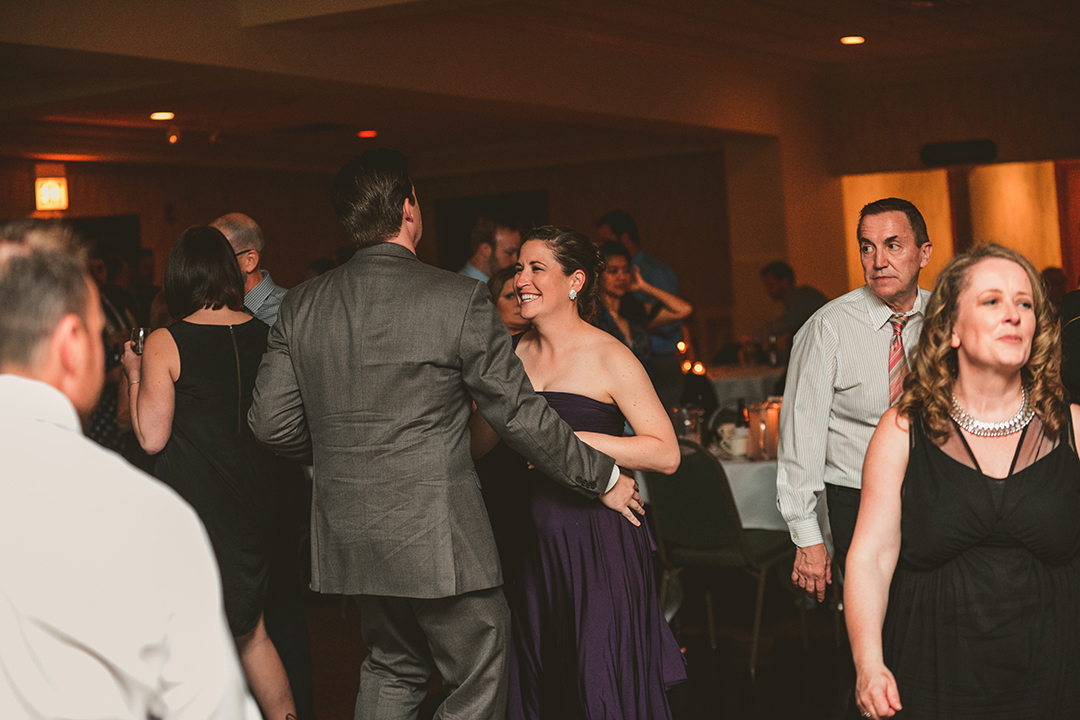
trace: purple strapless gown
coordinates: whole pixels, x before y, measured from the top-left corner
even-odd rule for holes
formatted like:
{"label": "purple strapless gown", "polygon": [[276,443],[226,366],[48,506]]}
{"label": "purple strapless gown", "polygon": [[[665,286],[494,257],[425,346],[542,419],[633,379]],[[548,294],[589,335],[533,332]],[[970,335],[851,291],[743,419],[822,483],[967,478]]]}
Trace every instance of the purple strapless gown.
{"label": "purple strapless gown", "polygon": [[[527,532],[514,587],[506,590],[512,611],[513,645],[510,659],[509,714],[510,720],[583,718],[621,720],[671,718],[666,689],[686,679],[685,661],[658,603],[652,559],[656,547],[645,523],[635,528],[623,516],[532,471],[527,480],[532,527]],[[572,393],[540,393],[574,430],[623,435],[624,419],[617,407]]]}

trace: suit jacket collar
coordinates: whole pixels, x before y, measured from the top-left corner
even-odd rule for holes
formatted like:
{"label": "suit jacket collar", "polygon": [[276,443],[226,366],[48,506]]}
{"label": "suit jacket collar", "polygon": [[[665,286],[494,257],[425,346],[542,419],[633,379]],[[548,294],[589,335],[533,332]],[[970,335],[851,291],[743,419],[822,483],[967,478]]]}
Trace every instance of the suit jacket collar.
{"label": "suit jacket collar", "polygon": [[377,257],[378,256],[389,256],[413,260],[419,262],[419,260],[415,254],[403,246],[396,243],[386,242],[382,242],[370,246],[358,249],[354,255],[354,259]]}

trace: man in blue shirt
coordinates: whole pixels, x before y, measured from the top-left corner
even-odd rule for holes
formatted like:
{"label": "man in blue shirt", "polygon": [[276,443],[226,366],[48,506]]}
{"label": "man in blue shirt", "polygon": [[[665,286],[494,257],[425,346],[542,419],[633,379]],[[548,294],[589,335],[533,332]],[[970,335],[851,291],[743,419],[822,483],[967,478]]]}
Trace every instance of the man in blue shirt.
{"label": "man in blue shirt", "polygon": [[[595,222],[597,239],[601,241],[613,241],[621,243],[631,255],[632,262],[646,282],[675,295],[679,295],[679,280],[674,271],[663,261],[646,253],[641,247],[637,225],[627,211],[613,210],[603,215]],[[677,346],[682,337],[682,322],[676,322],[654,327],[650,333],[652,360],[648,369],[659,398],[667,408],[671,409],[679,404],[684,382]],[[657,303],[656,299],[642,293],[636,293],[642,302]]]}
{"label": "man in blue shirt", "polygon": [[242,213],[229,213],[209,223],[224,234],[233,248],[244,277],[245,308],[258,319],[270,326],[276,321],[279,307],[287,289],[278,286],[274,283],[268,271],[261,268],[261,258],[265,245],[265,239],[261,229],[252,218]]}

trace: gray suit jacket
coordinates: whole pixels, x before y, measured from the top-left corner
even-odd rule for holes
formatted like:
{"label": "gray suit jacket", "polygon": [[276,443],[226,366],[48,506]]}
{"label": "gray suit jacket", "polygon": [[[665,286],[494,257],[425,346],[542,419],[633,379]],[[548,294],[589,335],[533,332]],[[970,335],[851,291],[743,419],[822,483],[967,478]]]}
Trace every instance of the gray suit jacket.
{"label": "gray suit jacket", "polygon": [[387,243],[359,250],[347,264],[291,290],[284,300],[260,368],[249,419],[256,436],[283,455],[315,464],[312,518],[313,588],[321,592],[435,598],[498,586],[502,581],[494,540],[469,451],[468,421],[473,400],[494,430],[552,479],[590,496],[605,488],[614,460],[586,446],[532,388],[482,283],[423,264],[404,247]]}

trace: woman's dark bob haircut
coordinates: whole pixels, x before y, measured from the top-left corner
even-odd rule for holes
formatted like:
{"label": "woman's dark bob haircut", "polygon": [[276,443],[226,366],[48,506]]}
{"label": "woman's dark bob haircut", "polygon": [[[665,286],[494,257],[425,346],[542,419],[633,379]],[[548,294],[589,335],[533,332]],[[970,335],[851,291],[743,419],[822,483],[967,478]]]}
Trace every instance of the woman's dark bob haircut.
{"label": "woman's dark bob haircut", "polygon": [[171,252],[165,274],[163,291],[169,312],[175,319],[182,319],[203,308],[216,310],[224,307],[239,311],[243,309],[244,290],[243,277],[231,245],[218,229],[207,226],[194,226],[184,231],[177,240]]}

